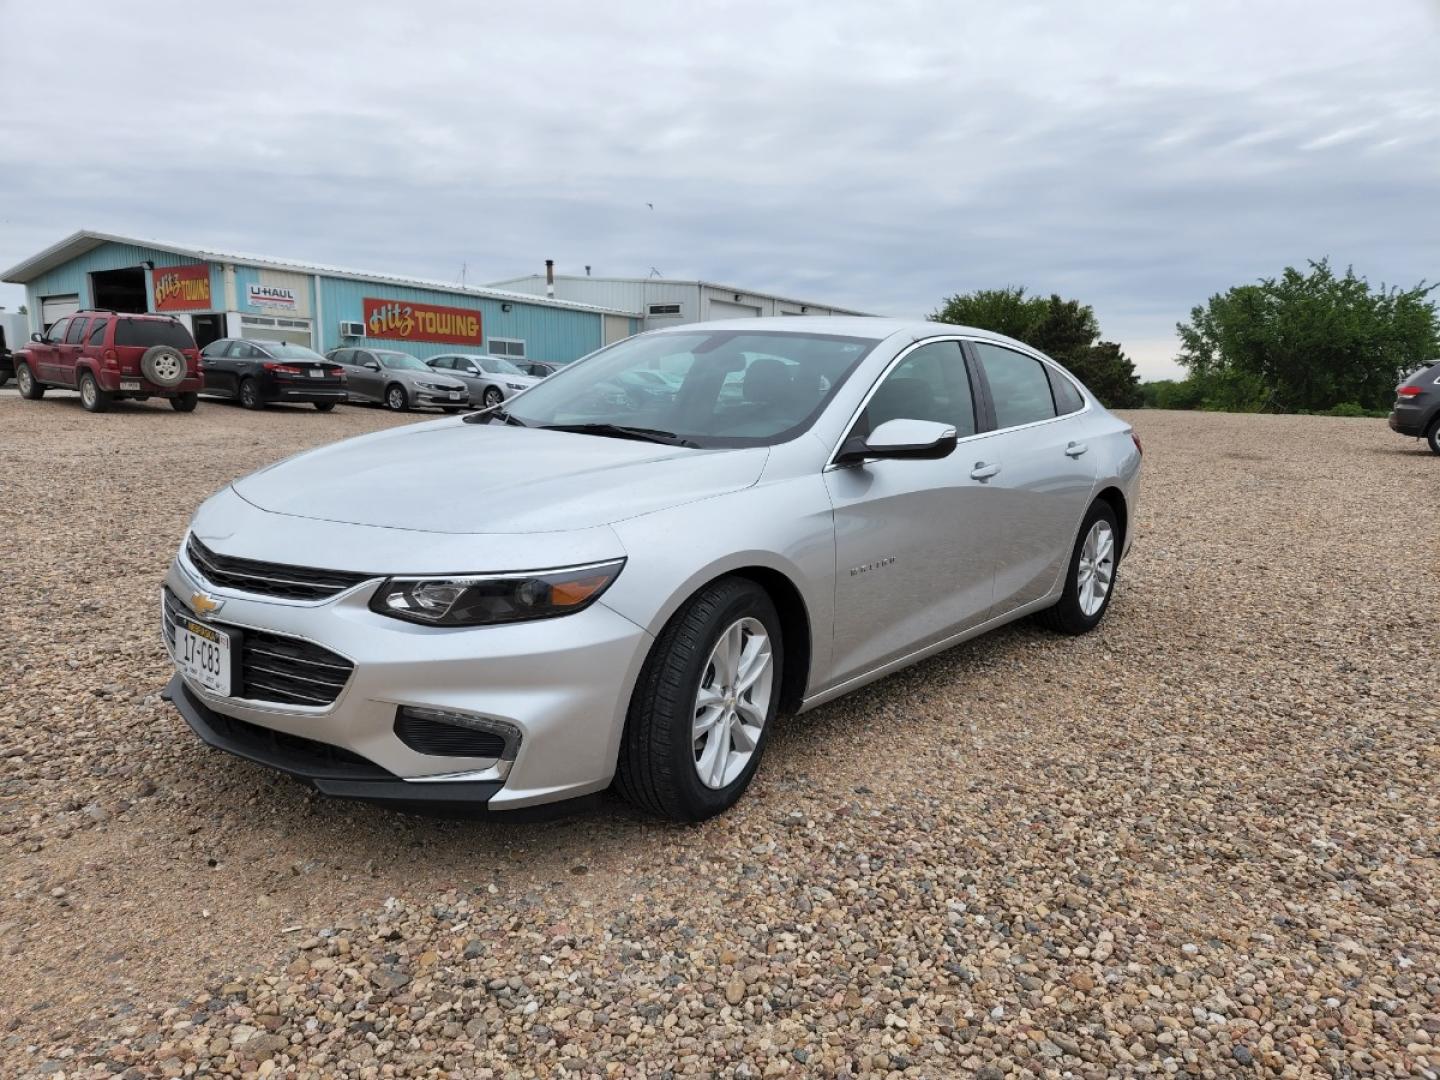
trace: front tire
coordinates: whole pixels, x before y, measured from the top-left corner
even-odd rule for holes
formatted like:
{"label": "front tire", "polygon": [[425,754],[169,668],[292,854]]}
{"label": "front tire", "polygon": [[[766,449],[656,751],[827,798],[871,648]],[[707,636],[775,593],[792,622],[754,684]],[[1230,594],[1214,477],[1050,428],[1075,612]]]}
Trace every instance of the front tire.
{"label": "front tire", "polygon": [[240,403],[244,408],[252,410],[261,410],[265,408],[265,403],[261,397],[258,384],[253,377],[245,377],[240,383],[238,389],[238,396]]}
{"label": "front tire", "polygon": [[392,384],[386,391],[385,403],[390,410],[398,412],[406,411],[409,407],[408,395],[404,387],[398,384]]}
{"label": "front tire", "polygon": [[1071,635],[1080,635],[1093,630],[1103,619],[1114,593],[1120,550],[1120,534],[1116,515],[1107,502],[1097,500],[1086,514],[1073,549],[1062,596],[1057,604],[1039,614],[1039,621],[1056,632]]}
{"label": "front tire", "polygon": [[497,388],[492,386],[487,388],[484,393],[483,398],[484,407],[488,408],[492,408],[501,404],[504,399],[503,393]]}
{"label": "front tire", "polygon": [[1430,427],[1426,436],[1426,440],[1431,451],[1440,456],[1440,417],[1437,417],[1435,421]]}
{"label": "front tire", "polygon": [[107,411],[111,403],[111,395],[99,387],[98,383],[93,374],[87,371],[81,375],[78,388],[80,393],[82,405],[88,412],[99,413]]}
{"label": "front tire", "polygon": [[695,822],[723,812],[741,797],[758,767],[779,702],[784,660],[779,618],[770,596],[752,580],[728,576],[711,583],[693,597],[667,622],[644,665],[629,707],[614,783],[621,795],[642,810],[680,822]]}
{"label": "front tire", "polygon": [[198,404],[198,393],[189,392],[176,395],[169,398],[170,405],[175,412],[187,413],[195,411]]}
{"label": "front tire", "polygon": [[46,388],[35,379],[27,364],[21,363],[16,366],[17,389],[22,398],[29,400],[40,400],[44,395]]}
{"label": "front tire", "polygon": [[313,402],[314,407],[318,412],[325,413],[331,412],[335,407],[336,402],[330,401],[323,402]]}

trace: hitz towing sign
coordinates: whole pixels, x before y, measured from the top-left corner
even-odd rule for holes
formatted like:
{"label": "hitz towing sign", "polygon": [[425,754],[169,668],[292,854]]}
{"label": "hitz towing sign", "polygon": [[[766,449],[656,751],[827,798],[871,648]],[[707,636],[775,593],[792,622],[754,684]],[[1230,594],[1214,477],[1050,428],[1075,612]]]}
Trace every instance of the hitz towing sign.
{"label": "hitz towing sign", "polygon": [[153,270],[153,288],[154,310],[158,312],[212,308],[209,264],[193,264],[181,266],[157,267]]}
{"label": "hitz towing sign", "polygon": [[362,300],[367,337],[392,340],[482,345],[483,339],[481,313],[475,310],[366,297]]}

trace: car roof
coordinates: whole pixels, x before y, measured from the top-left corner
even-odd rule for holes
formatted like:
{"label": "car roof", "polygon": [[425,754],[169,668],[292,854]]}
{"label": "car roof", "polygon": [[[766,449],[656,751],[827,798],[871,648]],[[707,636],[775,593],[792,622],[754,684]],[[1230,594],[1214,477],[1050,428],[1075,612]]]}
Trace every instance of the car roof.
{"label": "car roof", "polygon": [[151,320],[156,321],[179,322],[178,317],[164,313],[143,313],[121,312],[110,309],[86,308],[72,313],[73,317],[100,315],[116,316],[131,319]]}
{"label": "car roof", "polygon": [[896,336],[909,336],[918,339],[940,335],[962,334],[1015,345],[1034,351],[1032,347],[1000,333],[969,326],[925,320],[859,316],[779,316],[742,318],[693,323],[647,331],[645,336],[667,334],[724,331],[748,331],[760,333],[821,334],[881,340]]}

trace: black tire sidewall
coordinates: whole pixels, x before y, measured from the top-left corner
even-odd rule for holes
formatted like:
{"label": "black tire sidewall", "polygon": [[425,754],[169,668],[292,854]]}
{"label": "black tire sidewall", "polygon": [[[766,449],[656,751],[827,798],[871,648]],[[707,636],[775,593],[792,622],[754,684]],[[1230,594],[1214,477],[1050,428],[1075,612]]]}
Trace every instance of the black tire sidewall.
{"label": "black tire sidewall", "polygon": [[[698,605],[710,602],[693,640],[685,634],[663,635],[659,647],[667,649],[667,654],[651,657],[680,689],[667,707],[659,705],[657,719],[665,731],[662,768],[670,788],[667,801],[675,805],[671,815],[690,822],[704,819],[727,810],[741,797],[759,766],[777,713],[784,668],[783,642],[779,617],[769,595],[755,583],[737,577],[717,582],[691,601],[675,618],[690,621]],[[753,617],[764,626],[771,642],[774,669],[772,698],[755,752],[743,772],[725,788],[711,789],[700,780],[693,759],[693,704],[711,654],[722,631],[744,617]]]}
{"label": "black tire sidewall", "polygon": [[170,403],[173,409],[178,412],[190,412],[195,410],[198,404],[198,393],[183,393],[169,397]]}
{"label": "black tire sidewall", "polygon": [[40,394],[36,392],[40,387],[28,365],[23,363],[16,366],[17,388],[22,397],[28,400],[37,400]]}
{"label": "black tire sidewall", "polygon": [[[1119,524],[1113,509],[1105,501],[1096,501],[1089,509],[1078,532],[1067,571],[1064,591],[1056,612],[1071,633],[1084,633],[1098,626],[1105,616],[1116,591],[1121,560]],[[1080,606],[1078,595],[1078,575],[1081,553],[1085,540],[1094,524],[1103,519],[1110,525],[1115,545],[1114,560],[1110,587],[1099,610],[1093,615],[1087,615]]]}
{"label": "black tire sidewall", "polygon": [[494,407],[503,403],[504,399],[503,393],[493,388],[491,388],[484,393],[483,402],[486,407]]}
{"label": "black tire sidewall", "polygon": [[315,408],[318,412],[327,413],[331,411],[335,408],[335,402],[313,402]]}
{"label": "black tire sidewall", "polygon": [[[240,382],[237,395],[242,406],[248,409],[258,409],[263,406],[258,385],[253,378],[247,377]],[[250,394],[247,398],[247,388]]]}
{"label": "black tire sidewall", "polygon": [[1435,454],[1440,455],[1440,417],[1438,417],[1429,429],[1426,438],[1430,450]]}
{"label": "black tire sidewall", "polygon": [[[104,411],[108,404],[105,393],[98,383],[93,374],[87,371],[81,374],[77,389],[80,393],[83,408],[93,413]],[[88,385],[92,390],[92,398],[87,400],[86,390]]]}

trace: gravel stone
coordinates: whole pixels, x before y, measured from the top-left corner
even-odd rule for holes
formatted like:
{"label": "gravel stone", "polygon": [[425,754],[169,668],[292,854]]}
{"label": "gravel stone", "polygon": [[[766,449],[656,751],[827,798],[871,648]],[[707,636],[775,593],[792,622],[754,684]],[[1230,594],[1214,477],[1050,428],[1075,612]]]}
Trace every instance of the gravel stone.
{"label": "gravel stone", "polygon": [[1146,412],[1131,415],[1147,449],[1144,492],[1116,603],[1096,634],[1065,640],[1020,623],[778,726],[751,793],[728,815],[690,828],[655,823],[610,800],[574,818],[540,825],[422,818],[319,798],[281,776],[206,749],[157,695],[169,672],[158,638],[155,589],[196,505],[228,480],[314,444],[418,419],[367,409],[246,411],[208,402],[187,417],[156,401],[91,416],[63,393],[32,404],[0,391],[0,529],[10,542],[13,601],[0,606],[0,1075],[8,1077],[442,1077],[485,1080],[531,1077],[1018,1077],[1440,1075],[1440,891],[1436,885],[1440,713],[1429,658],[1440,654],[1435,542],[1400,511],[1437,483],[1433,458],[1372,420]]}

